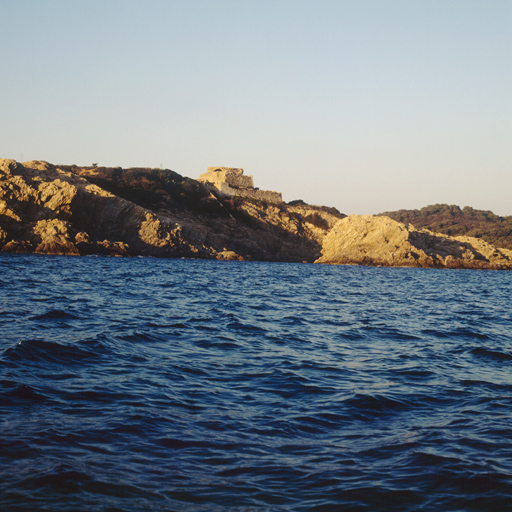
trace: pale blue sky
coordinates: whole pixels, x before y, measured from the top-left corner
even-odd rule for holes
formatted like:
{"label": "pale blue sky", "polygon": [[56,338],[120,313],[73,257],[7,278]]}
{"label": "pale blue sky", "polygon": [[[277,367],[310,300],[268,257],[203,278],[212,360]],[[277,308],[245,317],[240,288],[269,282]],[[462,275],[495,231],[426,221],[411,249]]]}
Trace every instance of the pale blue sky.
{"label": "pale blue sky", "polygon": [[243,167],[260,188],[282,191],[286,201],[300,198],[310,203],[335,206],[344,213],[368,213],[446,203],[491,210],[501,215],[512,215],[512,0],[208,0],[0,0],[0,70],[0,157],[28,160],[39,159],[61,164],[165,167],[195,179],[211,165]]}

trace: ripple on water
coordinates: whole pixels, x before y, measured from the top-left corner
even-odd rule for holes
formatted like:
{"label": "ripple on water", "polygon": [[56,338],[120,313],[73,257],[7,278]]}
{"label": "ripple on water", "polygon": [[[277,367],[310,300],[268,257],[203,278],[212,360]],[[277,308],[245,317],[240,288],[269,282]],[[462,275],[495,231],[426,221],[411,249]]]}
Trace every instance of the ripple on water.
{"label": "ripple on water", "polygon": [[0,300],[0,479],[0,509],[23,511],[42,510],[275,511],[488,511],[509,509],[512,498],[512,473],[510,343],[512,273],[347,267],[258,263],[144,259],[80,258],[0,255],[3,282],[7,284]]}

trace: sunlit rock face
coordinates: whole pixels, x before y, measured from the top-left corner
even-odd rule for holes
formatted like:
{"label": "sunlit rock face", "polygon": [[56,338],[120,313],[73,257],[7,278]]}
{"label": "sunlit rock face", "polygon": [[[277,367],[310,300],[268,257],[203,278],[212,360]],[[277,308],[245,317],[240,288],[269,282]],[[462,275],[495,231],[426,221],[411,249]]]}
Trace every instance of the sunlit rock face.
{"label": "sunlit rock face", "polygon": [[76,255],[97,253],[115,255],[135,254],[192,256],[198,253],[199,249],[186,242],[181,235],[181,226],[156,217],[153,213],[131,202],[119,197],[91,183],[84,178],[45,162],[36,161],[20,164],[12,160],[0,159],[0,239],[2,251]]}
{"label": "sunlit rock face", "polygon": [[[333,208],[310,206],[299,200],[294,204],[271,201],[265,195],[261,198],[240,195],[227,197],[208,188],[201,182],[184,177],[170,170],[138,168],[130,169],[96,167],[58,166],[42,161],[19,163],[13,160],[0,159],[0,250],[7,252],[24,252],[73,255],[94,254],[126,256],[142,255],[147,256],[201,258],[229,260],[247,260],[312,262],[320,256],[322,239],[343,215]],[[241,170],[232,177],[239,186],[252,184],[252,177],[244,177]]]}
{"label": "sunlit rock face", "polygon": [[479,239],[468,237],[454,237],[425,230],[418,230],[411,225],[406,225],[386,217],[363,215],[352,215],[339,221],[323,240],[322,255],[315,263],[419,267],[448,268],[503,269],[512,269],[512,251],[505,249],[499,249]]}

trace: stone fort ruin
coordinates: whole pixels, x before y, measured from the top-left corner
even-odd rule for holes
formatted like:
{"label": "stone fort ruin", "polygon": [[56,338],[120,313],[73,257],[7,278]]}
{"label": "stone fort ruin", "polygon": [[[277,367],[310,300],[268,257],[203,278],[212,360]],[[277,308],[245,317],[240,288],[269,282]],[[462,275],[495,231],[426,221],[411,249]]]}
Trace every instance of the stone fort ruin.
{"label": "stone fort ruin", "polygon": [[225,197],[244,197],[278,203],[283,203],[281,192],[263,191],[253,186],[253,176],[243,176],[243,168],[213,167],[208,167],[207,172],[200,175],[198,180]]}

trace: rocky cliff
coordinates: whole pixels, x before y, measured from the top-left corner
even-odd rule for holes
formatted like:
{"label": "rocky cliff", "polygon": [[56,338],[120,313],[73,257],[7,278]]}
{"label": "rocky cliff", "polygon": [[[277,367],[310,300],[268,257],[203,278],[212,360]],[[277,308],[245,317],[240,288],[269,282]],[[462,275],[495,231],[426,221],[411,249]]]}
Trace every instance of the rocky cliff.
{"label": "rocky cliff", "polygon": [[0,159],[0,251],[79,255],[84,254],[133,255],[278,261],[313,261],[319,257],[323,238],[334,224],[344,216],[335,210],[302,204],[290,205],[238,198],[224,199],[215,195],[199,182],[181,176],[170,170],[105,168],[82,168],[75,166],[56,166],[46,162],[34,161],[21,164],[13,160]]}
{"label": "rocky cliff", "polygon": [[453,237],[423,229],[417,229],[386,217],[364,215],[360,216],[352,215],[339,221],[324,239],[321,257],[315,263],[419,267],[446,268],[499,269],[512,269],[512,250],[499,249],[480,239],[463,236]]}
{"label": "rocky cliff", "polygon": [[311,206],[299,201],[281,204],[240,197],[226,198],[210,190],[203,184],[168,170],[58,166],[39,161],[22,163],[0,159],[0,251],[74,255],[95,254],[134,256],[180,257],[348,264],[452,268],[512,269],[512,250],[499,249],[483,240],[466,236],[452,236],[414,227],[383,216],[345,216],[332,208]]}

